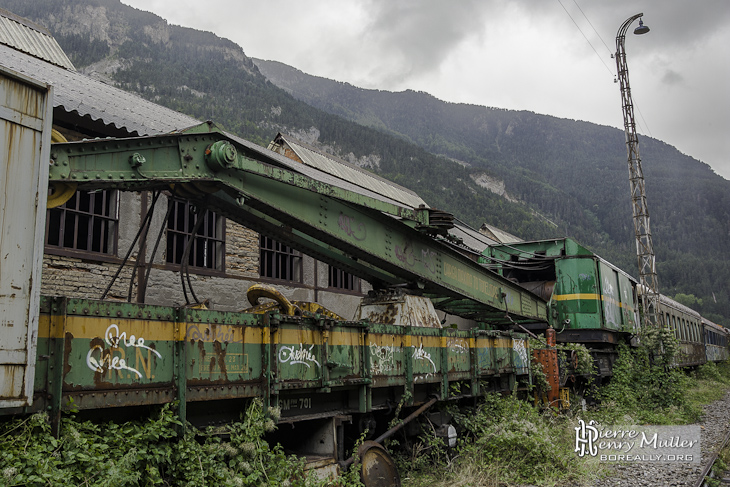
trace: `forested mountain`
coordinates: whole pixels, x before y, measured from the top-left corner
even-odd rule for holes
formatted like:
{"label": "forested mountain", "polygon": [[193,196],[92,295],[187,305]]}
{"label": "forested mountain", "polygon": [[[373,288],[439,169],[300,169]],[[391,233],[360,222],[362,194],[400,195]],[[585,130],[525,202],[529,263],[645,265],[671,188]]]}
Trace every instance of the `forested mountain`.
{"label": "forested mountain", "polygon": [[[446,210],[475,227],[488,222],[528,240],[570,235],[634,275],[636,266],[623,133],[617,129],[532,113],[441,102],[428,94],[409,91],[402,93],[363,90],[343,83],[311,77],[278,63],[254,63],[239,45],[210,33],[169,25],[163,18],[122,5],[118,0],[0,0],[1,7],[48,27],[79,69],[198,119],[210,119],[242,137],[266,146],[278,131],[288,133],[374,171],[419,193],[431,206]],[[703,300],[694,307],[716,321],[730,316],[730,267],[727,261],[730,227],[730,183],[714,174],[708,166],[655,139],[640,139],[658,265],[660,288],[666,294],[692,294]]]}

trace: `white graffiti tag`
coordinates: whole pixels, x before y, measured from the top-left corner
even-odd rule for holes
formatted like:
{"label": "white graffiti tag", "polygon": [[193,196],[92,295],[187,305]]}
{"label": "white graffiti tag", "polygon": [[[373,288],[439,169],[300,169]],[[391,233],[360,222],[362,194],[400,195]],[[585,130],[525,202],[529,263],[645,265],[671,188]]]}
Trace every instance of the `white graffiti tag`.
{"label": "white graffiti tag", "polygon": [[604,280],[603,290],[604,316],[607,324],[616,325],[616,316],[619,312],[615,297],[616,295],[614,287],[607,277]]}
{"label": "white graffiti tag", "polygon": [[298,349],[294,346],[282,346],[279,351],[278,357],[280,363],[299,364],[307,365],[307,368],[311,368],[312,363],[320,367],[320,365],[312,351],[314,347],[314,343],[306,350],[301,342]]}
{"label": "white graffiti tag", "polygon": [[145,345],[145,341],[143,337],[138,338],[131,334],[127,339],[127,333],[123,331],[120,335],[118,325],[112,324],[107,329],[105,333],[105,343],[110,347],[106,349],[101,345],[93,345],[87,354],[87,366],[92,370],[96,372],[103,373],[108,370],[115,370],[119,371],[126,370],[135,374],[139,378],[143,377],[142,373],[137,369],[127,364],[124,349],[129,348],[145,349],[152,353],[159,358],[163,357],[157,350]]}
{"label": "white graffiti tag", "polygon": [[131,347],[144,348],[150,350],[160,358],[162,357],[157,351],[143,344],[146,342],[143,337],[136,338],[135,335],[130,335],[127,340],[127,333],[123,332],[119,335],[119,329],[116,324],[112,324],[107,329],[105,333],[105,340],[107,344],[114,348],[118,348],[120,342],[127,347]]}
{"label": "white graffiti tag", "polygon": [[393,345],[385,345],[381,346],[373,342],[370,342],[370,352],[372,359],[372,373],[376,375],[390,372],[396,369],[395,358],[395,352],[400,350],[400,348]]}
{"label": "white graffiti tag", "polygon": [[[430,353],[426,352],[423,348],[423,344],[420,344],[418,348],[414,347],[413,356],[413,360],[424,360],[429,362],[433,368],[433,373],[437,372],[435,364],[432,359]],[[431,374],[429,373],[427,376]]]}
{"label": "white graffiti tag", "polygon": [[454,354],[465,354],[469,352],[469,348],[468,344],[465,340],[461,339],[453,339],[448,341],[449,351]]}
{"label": "white graffiti tag", "polygon": [[527,366],[528,362],[528,353],[525,344],[525,340],[521,339],[513,339],[513,349],[517,354],[521,361],[521,366]]}

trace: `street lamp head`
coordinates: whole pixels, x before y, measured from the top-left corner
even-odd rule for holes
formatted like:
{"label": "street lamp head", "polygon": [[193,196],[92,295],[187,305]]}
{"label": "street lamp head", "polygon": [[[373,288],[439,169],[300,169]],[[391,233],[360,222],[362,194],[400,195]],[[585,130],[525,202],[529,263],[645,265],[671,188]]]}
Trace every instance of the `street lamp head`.
{"label": "street lamp head", "polygon": [[649,27],[644,25],[642,19],[639,20],[639,25],[634,31],[634,35],[639,35],[647,33],[650,31]]}

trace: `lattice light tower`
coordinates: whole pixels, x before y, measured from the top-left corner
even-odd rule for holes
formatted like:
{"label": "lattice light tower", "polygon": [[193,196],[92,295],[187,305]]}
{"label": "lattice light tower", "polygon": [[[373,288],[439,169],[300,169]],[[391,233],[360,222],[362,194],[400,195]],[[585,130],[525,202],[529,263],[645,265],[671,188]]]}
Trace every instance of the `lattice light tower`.
{"label": "lattice light tower", "polygon": [[[627,152],[634,225],[640,281],[643,288],[641,296],[644,313],[644,325],[649,327],[662,325],[661,313],[658,312],[659,302],[659,294],[654,251],[651,233],[643,173],[639,153],[639,143],[637,134],[624,44],[626,32],[631,24],[638,18],[642,17],[644,13],[639,13],[626,20],[619,28],[616,39],[616,62],[621,94]],[[634,34],[644,34],[649,32],[649,28],[643,25],[643,21],[639,19],[639,26],[634,30]]]}

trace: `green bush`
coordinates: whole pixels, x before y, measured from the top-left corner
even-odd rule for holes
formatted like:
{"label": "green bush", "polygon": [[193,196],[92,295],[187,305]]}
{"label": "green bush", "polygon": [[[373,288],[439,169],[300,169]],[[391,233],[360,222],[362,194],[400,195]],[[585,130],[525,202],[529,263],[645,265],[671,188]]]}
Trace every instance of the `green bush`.
{"label": "green bush", "polygon": [[[189,425],[181,437],[177,432],[182,425],[168,406],[163,406],[155,417],[136,422],[99,424],[89,421],[79,421],[71,417],[62,418],[60,438],[53,438],[46,414],[41,413],[0,424],[0,486],[62,486],[77,485],[101,487],[134,486],[227,486],[234,487],[267,485],[286,487],[312,487],[332,484],[305,473],[303,460],[285,455],[280,446],[271,447],[263,439],[264,434],[273,430],[278,410],[265,411],[260,401],[253,400],[240,421],[216,430],[198,430]],[[355,472],[338,479],[340,487],[361,485]],[[222,440],[223,435],[230,437],[229,441]]]}

